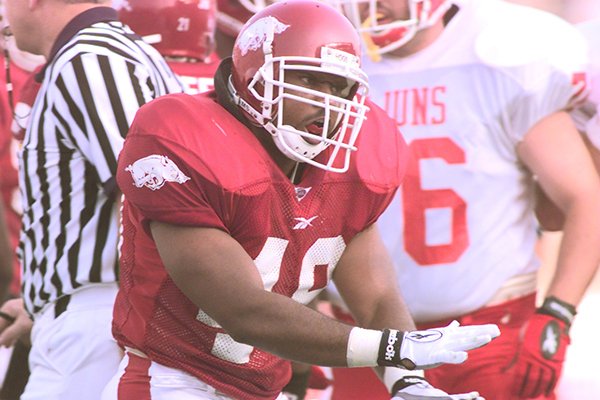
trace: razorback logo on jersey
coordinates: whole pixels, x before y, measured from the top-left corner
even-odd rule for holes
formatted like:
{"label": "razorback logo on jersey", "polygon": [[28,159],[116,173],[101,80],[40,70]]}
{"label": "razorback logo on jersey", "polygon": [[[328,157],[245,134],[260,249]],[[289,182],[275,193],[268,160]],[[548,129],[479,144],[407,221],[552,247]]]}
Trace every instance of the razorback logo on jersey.
{"label": "razorback logo on jersey", "polygon": [[147,187],[152,190],[157,190],[164,186],[165,182],[172,182],[182,184],[191,179],[183,173],[174,162],[167,157],[162,155],[151,155],[140,159],[129,165],[125,170],[131,173],[134,183],[137,188]]}

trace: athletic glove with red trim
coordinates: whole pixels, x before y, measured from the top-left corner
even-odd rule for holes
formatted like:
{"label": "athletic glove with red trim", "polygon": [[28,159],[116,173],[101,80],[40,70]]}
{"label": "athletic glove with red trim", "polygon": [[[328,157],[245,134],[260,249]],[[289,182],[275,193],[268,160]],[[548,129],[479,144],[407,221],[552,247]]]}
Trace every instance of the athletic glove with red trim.
{"label": "athletic glove with red trim", "polygon": [[513,394],[523,399],[534,398],[541,395],[550,396],[554,389],[561,374],[567,347],[570,343],[569,330],[576,313],[575,307],[554,297],[547,297],[543,304],[529,320],[513,370],[515,374]]}

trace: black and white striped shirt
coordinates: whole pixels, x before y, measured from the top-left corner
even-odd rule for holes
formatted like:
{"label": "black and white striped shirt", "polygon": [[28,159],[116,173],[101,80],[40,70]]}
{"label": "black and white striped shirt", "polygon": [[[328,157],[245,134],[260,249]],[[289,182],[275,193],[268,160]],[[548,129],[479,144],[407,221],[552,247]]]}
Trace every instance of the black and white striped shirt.
{"label": "black and white striped shirt", "polygon": [[118,155],[125,136],[138,108],[155,97],[168,93],[182,91],[182,86],[159,53],[117,21],[116,11],[107,7],[96,7],[82,13],[68,24],[56,41],[44,71],[42,84],[34,105],[19,159],[20,185],[24,209],[19,253],[23,266],[23,296],[27,310],[34,315],[47,304],[86,285],[114,282],[118,279],[118,203],[114,180]]}

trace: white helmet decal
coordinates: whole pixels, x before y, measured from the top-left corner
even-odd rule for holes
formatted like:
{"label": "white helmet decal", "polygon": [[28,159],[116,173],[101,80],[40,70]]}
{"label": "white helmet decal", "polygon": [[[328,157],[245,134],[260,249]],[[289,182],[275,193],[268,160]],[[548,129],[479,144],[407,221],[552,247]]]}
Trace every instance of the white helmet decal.
{"label": "white helmet decal", "polygon": [[290,26],[282,23],[273,16],[267,16],[267,17],[259,19],[243,31],[238,41],[238,45],[242,55],[246,55],[250,51],[255,51],[261,48],[271,34],[279,34],[285,31]]}

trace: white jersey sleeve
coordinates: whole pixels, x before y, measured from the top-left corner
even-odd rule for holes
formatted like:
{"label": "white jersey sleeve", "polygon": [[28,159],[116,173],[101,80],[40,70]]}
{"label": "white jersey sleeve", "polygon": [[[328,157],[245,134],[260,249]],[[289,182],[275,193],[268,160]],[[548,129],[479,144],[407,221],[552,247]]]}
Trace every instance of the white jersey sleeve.
{"label": "white jersey sleeve", "polygon": [[364,59],[364,67],[370,77],[371,95],[397,122],[399,130],[406,138],[413,156],[402,188],[379,221],[384,240],[397,266],[400,285],[410,309],[417,321],[431,321],[464,314],[484,306],[508,280],[537,271],[539,262],[535,254],[536,224],[534,216],[533,177],[517,157],[516,147],[534,125],[548,115],[571,107],[581,94],[580,80],[587,57],[584,40],[572,26],[555,16],[538,10],[495,0],[460,0],[460,9],[435,43],[411,57],[396,59],[386,58],[377,64]]}
{"label": "white jersey sleeve", "polygon": [[577,125],[578,129],[586,134],[590,141],[596,148],[600,149],[600,17],[599,19],[591,20],[577,25],[578,30],[584,35],[588,45],[589,57],[588,76],[590,84],[589,96],[586,102],[574,109],[571,114]]}

